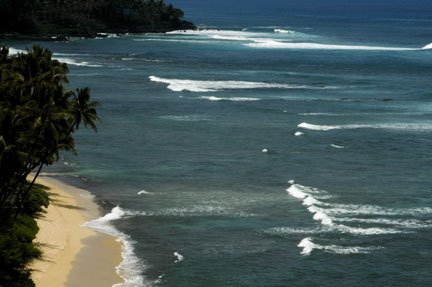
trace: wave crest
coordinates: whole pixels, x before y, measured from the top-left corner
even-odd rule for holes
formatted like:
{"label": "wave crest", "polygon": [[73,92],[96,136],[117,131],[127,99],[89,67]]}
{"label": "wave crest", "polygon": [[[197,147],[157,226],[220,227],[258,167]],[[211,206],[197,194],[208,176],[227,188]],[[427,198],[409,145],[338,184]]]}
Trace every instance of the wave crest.
{"label": "wave crest", "polygon": [[178,92],[186,91],[193,92],[215,92],[223,90],[255,89],[328,89],[333,87],[319,87],[303,85],[286,84],[278,83],[255,82],[245,81],[235,81],[231,80],[227,81],[194,80],[186,79],[173,79],[163,78],[155,76],[149,76],[149,79],[154,82],[168,84],[167,88],[173,91]]}

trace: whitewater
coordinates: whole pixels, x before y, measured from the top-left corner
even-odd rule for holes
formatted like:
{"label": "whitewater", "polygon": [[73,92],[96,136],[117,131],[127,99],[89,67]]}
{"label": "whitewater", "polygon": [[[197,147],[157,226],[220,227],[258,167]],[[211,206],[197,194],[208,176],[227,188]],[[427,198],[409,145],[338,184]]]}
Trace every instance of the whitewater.
{"label": "whitewater", "polygon": [[[392,2],[392,9],[383,9],[376,1],[350,2],[349,6],[336,5],[334,0],[310,6],[294,2],[226,1],[213,2],[176,0],[199,27],[196,31],[123,35],[119,37],[39,43],[53,50],[55,59],[68,64],[71,89],[88,86],[95,100],[102,104],[97,108],[101,118],[97,136],[90,136],[80,129],[76,138],[78,155],[60,154],[61,163],[43,171],[91,191],[106,216],[87,223],[87,227],[115,236],[123,245],[122,262],[116,269],[127,287],[156,286],[164,287],[239,286],[377,286],[430,286],[432,259],[429,241],[432,237],[431,146],[432,138],[431,69],[432,61],[430,28],[427,24],[432,6],[412,0],[410,13],[399,1]],[[30,42],[9,41],[11,54],[25,52]],[[372,7],[373,17],[363,7]]]}

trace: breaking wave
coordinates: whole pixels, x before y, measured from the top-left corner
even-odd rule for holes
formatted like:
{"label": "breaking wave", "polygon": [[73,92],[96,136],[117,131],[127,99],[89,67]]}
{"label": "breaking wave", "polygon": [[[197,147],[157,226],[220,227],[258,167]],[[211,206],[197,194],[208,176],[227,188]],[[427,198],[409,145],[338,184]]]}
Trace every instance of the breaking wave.
{"label": "breaking wave", "polygon": [[[313,43],[287,42],[283,42],[272,39],[266,40],[258,40],[251,43],[245,43],[244,46],[255,48],[276,49],[290,49],[323,50],[338,50],[377,51],[418,51],[426,48],[415,48],[393,47],[370,46],[358,45],[343,45],[331,44]],[[429,44],[427,49],[430,49]]]}
{"label": "breaking wave", "polygon": [[176,261],[175,259],[174,263],[178,263],[184,260],[184,256],[181,254],[177,252],[173,252],[175,253],[173,255],[176,257]]}
{"label": "breaking wave", "polygon": [[332,147],[338,149],[344,149],[345,147],[340,145],[332,144],[329,145]]}
{"label": "breaking wave", "polygon": [[358,124],[336,125],[320,125],[312,124],[305,122],[298,124],[298,128],[307,129],[305,130],[322,131],[339,130],[362,129],[384,129],[393,130],[414,131],[428,131],[432,130],[432,123],[401,123],[379,124]]}
{"label": "breaking wave", "polygon": [[282,29],[274,29],[274,33],[289,34],[295,33],[295,31]]}
{"label": "breaking wave", "polygon": [[323,250],[324,252],[328,252],[338,254],[342,254],[346,255],[351,254],[367,254],[374,250],[381,249],[383,247],[364,247],[354,246],[348,247],[333,245],[321,245],[314,243],[310,237],[306,237],[296,246],[302,248],[301,254],[306,255],[310,255],[313,250]]}
{"label": "breaking wave", "polygon": [[230,98],[224,97],[226,98],[211,96],[203,96],[199,98],[202,99],[206,99],[210,101],[233,101],[238,102],[253,101],[257,101],[262,100],[259,98],[241,97],[228,97]]}
{"label": "breaking wave", "polygon": [[57,60],[60,62],[67,64],[76,66],[93,67],[102,67],[102,65],[94,64],[92,64],[88,62],[84,61],[80,62],[73,59],[60,57],[55,57],[53,58]]}
{"label": "breaking wave", "polygon": [[[389,208],[371,205],[342,204],[332,203],[328,201],[333,198],[328,192],[319,189],[301,185],[290,181],[290,186],[287,190],[288,194],[293,197],[302,201],[308,212],[313,213],[312,218],[320,223],[324,229],[306,229],[274,228],[269,232],[278,233],[316,234],[324,232],[328,232],[347,233],[356,236],[368,236],[404,233],[411,233],[416,229],[432,228],[432,220],[425,220],[405,218],[399,218],[397,217],[432,215],[432,208],[427,207],[411,208]],[[312,245],[306,240],[301,244],[304,249],[304,254],[310,254]],[[331,250],[337,253],[332,244],[331,248],[324,247],[319,249]],[[349,226],[350,222],[356,224],[356,226]],[[367,226],[358,226],[359,224]],[[390,216],[395,218],[387,218]]]}
{"label": "breaking wave", "polygon": [[166,120],[177,121],[192,122],[207,121],[210,119],[206,117],[199,115],[184,115],[180,116],[160,116],[159,118]]}
{"label": "breaking wave", "polygon": [[432,43],[431,43],[427,45],[426,45],[421,49],[423,50],[427,50],[432,49]]}
{"label": "breaking wave", "polygon": [[15,55],[21,53],[27,53],[27,51],[21,49],[17,49],[10,47],[9,48],[9,55]]}
{"label": "breaking wave", "polygon": [[[380,51],[418,51],[432,49],[432,43],[428,44],[421,48],[399,47],[374,46],[364,45],[351,45],[333,44],[304,42],[291,42],[296,38],[291,38],[297,34],[295,31],[276,28],[272,32],[290,38],[272,38],[270,33],[260,33],[247,31],[213,30],[211,29],[176,31],[165,33],[169,35],[194,35],[205,36],[212,39],[219,40],[225,40],[246,42],[250,43],[243,43],[244,46],[255,48],[278,49],[298,49],[321,50],[335,50]],[[314,37],[314,35],[309,35],[300,33],[303,38],[306,36]]]}
{"label": "breaking wave", "polygon": [[149,76],[149,79],[154,82],[168,84],[167,88],[173,91],[180,92],[184,91],[197,92],[214,92],[224,90],[254,89],[324,89],[335,88],[333,87],[319,87],[303,85],[286,84],[278,83],[255,82],[243,81],[218,81],[200,80],[178,79],[172,79],[162,78],[155,76]]}
{"label": "breaking wave", "polygon": [[123,278],[124,282],[112,286],[114,287],[125,287],[144,286],[148,286],[142,274],[144,270],[144,263],[136,256],[134,248],[134,243],[129,236],[118,230],[110,222],[129,216],[130,212],[124,210],[118,206],[113,208],[111,212],[102,217],[96,219],[85,223],[84,226],[95,230],[118,238],[118,239],[122,244],[122,253],[123,261],[116,268],[118,274]]}

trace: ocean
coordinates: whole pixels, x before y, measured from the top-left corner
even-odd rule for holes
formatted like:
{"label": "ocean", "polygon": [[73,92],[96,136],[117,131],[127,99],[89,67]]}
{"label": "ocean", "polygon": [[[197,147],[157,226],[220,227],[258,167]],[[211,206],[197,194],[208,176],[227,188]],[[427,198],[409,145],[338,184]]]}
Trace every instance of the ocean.
{"label": "ocean", "polygon": [[[201,27],[200,31],[179,31],[163,34],[112,36],[102,39],[74,39],[68,42],[44,42],[40,44],[53,50],[56,58],[69,64],[71,87],[90,86],[94,99],[102,102],[99,111],[102,120],[96,135],[80,129],[76,141],[79,156],[64,154],[60,163],[45,172],[90,190],[103,205],[107,215],[86,225],[117,236],[124,242],[123,262],[117,269],[126,282],[118,286],[132,287],[145,286],[181,287],[204,286],[402,286],[432,286],[432,252],[432,4],[428,1],[245,1],[176,0],[172,3],[184,9],[187,18]],[[16,50],[31,46],[31,42],[11,41],[9,45]]]}

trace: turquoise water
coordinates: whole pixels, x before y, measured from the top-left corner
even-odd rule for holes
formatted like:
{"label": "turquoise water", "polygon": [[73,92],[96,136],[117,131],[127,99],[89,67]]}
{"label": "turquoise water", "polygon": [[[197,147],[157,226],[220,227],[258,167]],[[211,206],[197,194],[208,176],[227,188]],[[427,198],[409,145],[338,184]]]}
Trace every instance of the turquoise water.
{"label": "turquoise water", "polygon": [[[88,225],[120,236],[127,244],[120,272],[129,281],[122,286],[430,286],[432,279],[432,199],[431,195],[432,93],[432,50],[425,49],[432,40],[432,5],[418,0],[411,5],[396,2],[390,7],[383,0],[350,6],[335,0],[327,6],[317,2],[285,4],[281,1],[232,3],[225,1],[209,4],[202,1],[173,1],[184,8],[189,18],[207,30],[148,35],[130,35],[119,38],[76,40],[65,43],[42,43],[55,52],[59,60],[69,63],[72,86],[91,86],[93,97],[102,103],[100,110],[102,121],[97,136],[80,130],[77,141],[79,156],[64,155],[63,163],[48,171],[63,178],[72,175],[104,202],[108,216]],[[22,49],[31,43],[9,43],[16,49]]]}

